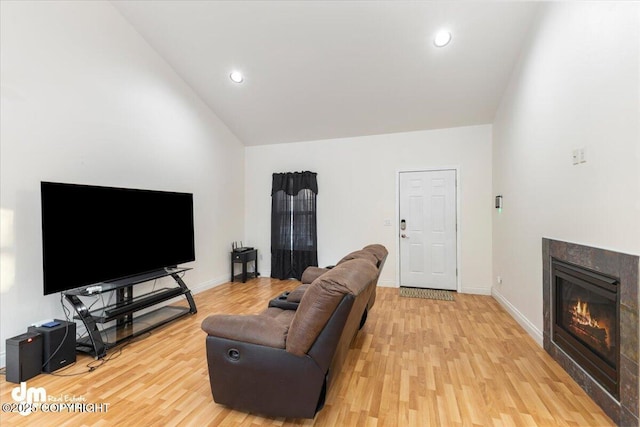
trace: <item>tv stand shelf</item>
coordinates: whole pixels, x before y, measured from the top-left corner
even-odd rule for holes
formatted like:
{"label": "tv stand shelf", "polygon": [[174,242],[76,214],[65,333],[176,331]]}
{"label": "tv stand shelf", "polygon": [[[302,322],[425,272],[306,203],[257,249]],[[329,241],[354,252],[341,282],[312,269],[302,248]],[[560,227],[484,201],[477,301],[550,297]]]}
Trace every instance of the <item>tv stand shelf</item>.
{"label": "tv stand shelf", "polygon": [[185,294],[185,291],[178,287],[172,288],[164,288],[152,291],[146,294],[134,297],[132,299],[113,304],[90,312],[97,323],[106,323],[119,318],[123,315],[131,313],[146,308],[175,297]]}
{"label": "tv stand shelf", "polygon": [[[86,288],[81,288],[70,291],[64,293],[65,298],[72,304],[77,314],[76,318],[82,320],[86,328],[88,336],[77,341],[77,350],[91,354],[96,358],[100,358],[106,355],[106,351],[121,342],[147,332],[187,314],[193,314],[198,311],[189,289],[182,280],[180,274],[190,269],[182,268],[158,270],[129,278],[101,284],[99,292],[89,293]],[[172,277],[178,285],[177,287],[165,287],[153,290],[143,295],[133,296],[133,285],[168,276]],[[84,296],[93,296],[111,291],[116,291],[116,303],[91,311],[86,306],[79,297]],[[163,302],[183,295],[187,300],[189,307],[171,306],[163,306],[143,314],[135,313]],[[97,325],[115,321],[115,325],[100,330]]]}

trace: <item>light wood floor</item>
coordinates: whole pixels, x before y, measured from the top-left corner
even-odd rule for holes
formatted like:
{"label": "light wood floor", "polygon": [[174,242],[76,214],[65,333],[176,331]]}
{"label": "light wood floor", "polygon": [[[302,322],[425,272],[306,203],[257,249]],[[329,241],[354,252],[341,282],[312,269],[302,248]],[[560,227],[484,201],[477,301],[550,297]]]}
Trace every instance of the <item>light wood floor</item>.
{"label": "light wood floor", "polygon": [[[343,369],[330,389],[325,408],[312,420],[269,419],[228,409],[213,402],[210,392],[205,354],[205,335],[199,327],[203,319],[212,313],[254,313],[262,310],[270,298],[295,286],[296,282],[260,278],[244,283],[225,284],[196,295],[198,313],[153,331],[151,335],[110,354],[111,360],[89,373],[86,364],[99,365],[91,357],[81,356],[76,364],[60,374],[82,373],[77,376],[40,375],[28,381],[28,387],[44,387],[49,397],[84,398],[86,403],[109,403],[108,413],[35,413],[25,416],[1,413],[0,424],[23,426],[129,426],[217,425],[236,426],[293,425],[344,426],[609,426],[614,424],[562,369],[557,365],[491,297],[459,294],[454,302],[399,297],[397,288],[378,288],[378,298],[365,326],[358,334]],[[15,384],[7,383],[2,377],[0,385],[1,403],[12,402],[11,391]]]}

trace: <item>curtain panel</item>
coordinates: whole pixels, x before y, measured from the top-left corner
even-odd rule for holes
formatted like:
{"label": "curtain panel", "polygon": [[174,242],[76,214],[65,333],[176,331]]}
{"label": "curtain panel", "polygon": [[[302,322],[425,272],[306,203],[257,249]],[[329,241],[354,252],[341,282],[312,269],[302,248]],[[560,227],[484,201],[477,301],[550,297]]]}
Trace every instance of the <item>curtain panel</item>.
{"label": "curtain panel", "polygon": [[302,274],[308,266],[317,266],[316,196],[318,192],[316,173],[306,171],[304,172],[280,173],[273,173],[272,190],[271,247],[271,277],[281,279],[294,278],[301,279]]}

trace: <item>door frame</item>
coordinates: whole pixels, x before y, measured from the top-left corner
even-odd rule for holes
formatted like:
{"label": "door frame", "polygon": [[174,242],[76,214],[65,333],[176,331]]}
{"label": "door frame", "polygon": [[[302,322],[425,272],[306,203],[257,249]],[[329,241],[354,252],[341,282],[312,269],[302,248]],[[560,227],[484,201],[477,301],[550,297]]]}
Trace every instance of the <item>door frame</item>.
{"label": "door frame", "polygon": [[400,230],[399,226],[400,218],[400,174],[408,172],[429,172],[450,170],[454,170],[456,175],[456,183],[455,187],[456,193],[456,222],[457,226],[456,233],[456,265],[457,269],[456,282],[456,291],[461,293],[462,262],[461,264],[461,234],[462,228],[460,219],[461,215],[460,191],[461,185],[461,177],[460,166],[444,166],[417,168],[396,170],[396,178],[395,189],[396,193],[395,214],[396,219],[394,229],[395,233],[396,265],[396,287],[400,287],[401,266],[400,263]]}

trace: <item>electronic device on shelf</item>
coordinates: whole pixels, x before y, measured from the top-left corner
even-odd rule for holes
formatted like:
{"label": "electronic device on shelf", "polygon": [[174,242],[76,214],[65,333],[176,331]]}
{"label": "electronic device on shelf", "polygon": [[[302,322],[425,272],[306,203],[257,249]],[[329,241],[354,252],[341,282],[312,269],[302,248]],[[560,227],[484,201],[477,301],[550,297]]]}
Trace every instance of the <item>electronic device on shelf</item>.
{"label": "electronic device on shelf", "polygon": [[46,322],[39,326],[41,327],[48,328],[52,328],[60,325],[60,322],[55,320],[47,322]]}
{"label": "electronic device on shelf", "polygon": [[90,286],[85,289],[85,291],[87,294],[100,293],[102,290],[102,286],[98,285],[94,286]]}
{"label": "electronic device on shelf", "polygon": [[238,242],[233,242],[232,245],[232,251],[235,252],[245,252],[250,251],[254,249],[253,247],[244,247],[242,242],[241,240],[239,245],[238,246]]}

